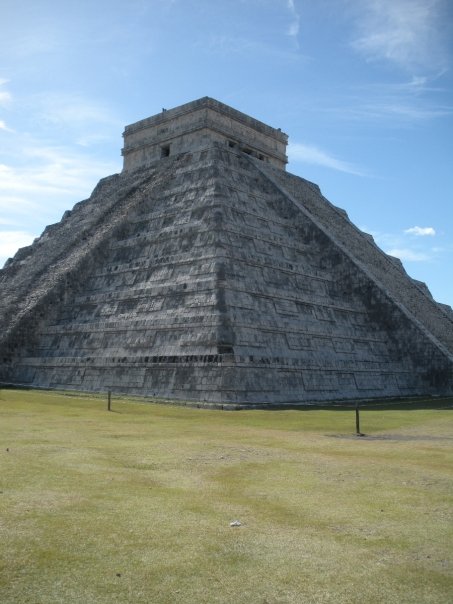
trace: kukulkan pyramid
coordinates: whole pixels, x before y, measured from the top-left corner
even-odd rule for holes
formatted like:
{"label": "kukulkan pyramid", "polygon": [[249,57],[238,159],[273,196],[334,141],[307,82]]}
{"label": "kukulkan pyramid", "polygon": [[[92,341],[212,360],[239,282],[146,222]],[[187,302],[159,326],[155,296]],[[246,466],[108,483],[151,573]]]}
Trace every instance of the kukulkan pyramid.
{"label": "kukulkan pyramid", "polygon": [[123,172],[101,180],[89,199],[78,203],[28,247],[20,249],[0,272],[0,379],[2,383],[93,391],[110,391],[213,403],[252,405],[453,394],[453,314],[450,307],[435,302],[424,284],[410,278],[398,260],[385,254],[371,238],[352,224],[346,213],[325,199],[316,185],[286,172],[286,134],[206,96],[125,127]]}

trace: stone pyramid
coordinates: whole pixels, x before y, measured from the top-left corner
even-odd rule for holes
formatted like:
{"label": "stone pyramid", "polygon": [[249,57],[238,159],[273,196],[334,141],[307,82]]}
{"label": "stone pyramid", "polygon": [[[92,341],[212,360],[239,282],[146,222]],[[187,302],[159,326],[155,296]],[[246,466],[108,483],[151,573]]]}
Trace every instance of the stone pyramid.
{"label": "stone pyramid", "polygon": [[20,249],[0,272],[0,381],[4,383],[92,391],[112,391],[226,405],[256,405],[453,394],[453,314],[451,308],[434,301],[425,285],[408,277],[400,262],[381,251],[370,237],[355,227],[344,212],[325,199],[316,185],[285,172],[287,135],[217,101],[206,97],[125,127],[124,170],[100,181],[89,199],[78,203],[28,247]]}

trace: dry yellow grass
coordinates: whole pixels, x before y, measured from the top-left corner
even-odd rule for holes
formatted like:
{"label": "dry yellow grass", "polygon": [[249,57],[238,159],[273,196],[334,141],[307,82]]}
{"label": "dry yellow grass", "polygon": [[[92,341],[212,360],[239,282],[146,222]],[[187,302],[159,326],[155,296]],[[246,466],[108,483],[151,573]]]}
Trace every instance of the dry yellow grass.
{"label": "dry yellow grass", "polygon": [[[354,412],[341,410],[309,410],[220,412],[113,400],[113,412],[107,413],[105,400],[31,391],[2,390],[0,394],[0,601],[5,604],[108,603],[268,603],[385,603],[444,604],[453,601],[453,418],[450,400],[434,409],[362,410],[362,428],[367,438],[354,438]],[[238,519],[242,526],[231,528],[229,522]]]}

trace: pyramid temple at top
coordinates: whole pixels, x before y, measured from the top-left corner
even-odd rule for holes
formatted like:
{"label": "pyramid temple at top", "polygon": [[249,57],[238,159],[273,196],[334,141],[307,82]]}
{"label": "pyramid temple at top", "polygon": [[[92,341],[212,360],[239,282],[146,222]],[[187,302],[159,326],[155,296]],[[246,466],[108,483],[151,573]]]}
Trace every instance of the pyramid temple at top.
{"label": "pyramid temple at top", "polygon": [[124,171],[99,181],[90,198],[77,204],[28,247],[20,249],[0,272],[0,381],[4,383],[76,390],[120,392],[227,405],[277,404],[453,394],[453,309],[434,300],[424,284],[409,277],[399,260],[385,254],[370,237],[351,223],[346,213],[325,199],[316,185],[285,171],[287,135],[207,96],[127,126],[124,133]]}

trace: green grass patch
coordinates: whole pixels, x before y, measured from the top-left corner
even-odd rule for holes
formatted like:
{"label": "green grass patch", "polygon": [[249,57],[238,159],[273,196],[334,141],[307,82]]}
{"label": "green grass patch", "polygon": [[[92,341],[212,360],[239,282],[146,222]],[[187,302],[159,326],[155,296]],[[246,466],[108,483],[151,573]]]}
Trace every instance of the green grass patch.
{"label": "green grass patch", "polygon": [[[356,438],[354,409],[327,409],[224,412],[113,399],[113,412],[106,411],[106,398],[37,391],[1,390],[0,395],[0,599],[3,604],[110,603],[248,603],[389,603],[444,604],[453,600],[453,399],[425,405],[363,408],[360,424],[366,438]],[[241,527],[230,528],[231,520],[240,520]]]}

